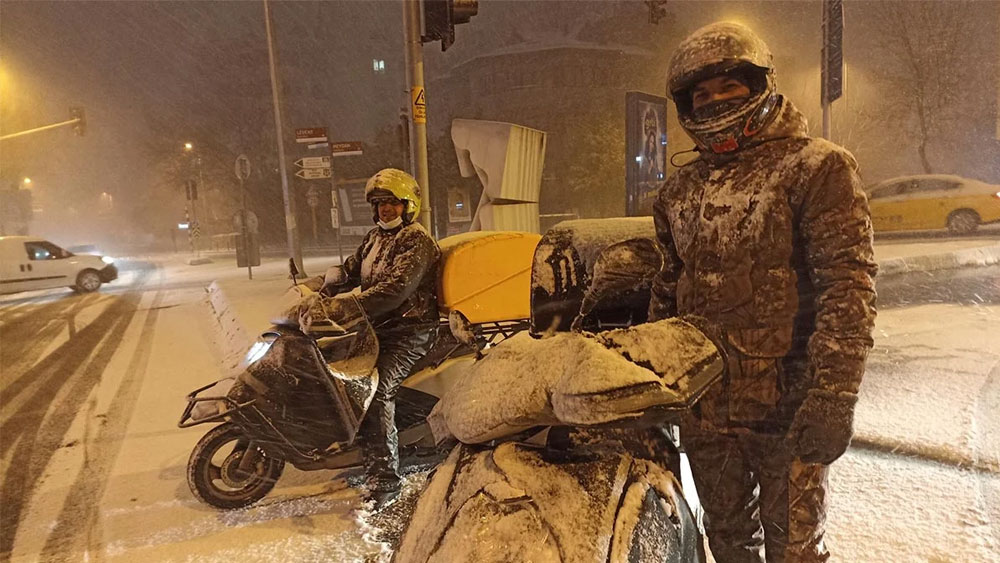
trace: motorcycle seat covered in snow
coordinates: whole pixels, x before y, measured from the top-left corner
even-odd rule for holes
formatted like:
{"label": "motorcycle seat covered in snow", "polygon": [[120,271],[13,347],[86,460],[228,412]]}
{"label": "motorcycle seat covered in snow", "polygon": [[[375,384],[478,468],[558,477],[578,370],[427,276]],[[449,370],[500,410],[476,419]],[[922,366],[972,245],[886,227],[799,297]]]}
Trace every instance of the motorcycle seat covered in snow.
{"label": "motorcycle seat covered in snow", "polygon": [[479,443],[512,435],[536,426],[568,425],[579,426],[595,425],[641,417],[648,409],[676,410],[690,407],[723,372],[723,362],[716,348],[707,337],[694,326],[679,319],[669,319],[597,334],[581,333],[560,333],[548,338],[536,339],[523,332],[500,343],[467,370],[437,405],[430,421],[437,437],[453,436],[465,443]]}

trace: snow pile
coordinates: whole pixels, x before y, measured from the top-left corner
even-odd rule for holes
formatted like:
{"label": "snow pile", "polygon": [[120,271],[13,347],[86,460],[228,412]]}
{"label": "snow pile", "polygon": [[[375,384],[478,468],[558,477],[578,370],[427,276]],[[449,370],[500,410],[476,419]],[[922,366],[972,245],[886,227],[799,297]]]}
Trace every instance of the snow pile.
{"label": "snow pile", "polygon": [[451,433],[463,442],[476,443],[507,436],[539,425],[591,425],[640,416],[649,407],[664,405],[683,406],[691,395],[701,391],[689,388],[689,380],[705,381],[704,375],[722,373],[721,359],[710,341],[690,324],[676,318],[596,335],[563,333],[544,339],[533,339],[523,332],[499,344],[483,359],[472,365],[440,402],[439,411]]}

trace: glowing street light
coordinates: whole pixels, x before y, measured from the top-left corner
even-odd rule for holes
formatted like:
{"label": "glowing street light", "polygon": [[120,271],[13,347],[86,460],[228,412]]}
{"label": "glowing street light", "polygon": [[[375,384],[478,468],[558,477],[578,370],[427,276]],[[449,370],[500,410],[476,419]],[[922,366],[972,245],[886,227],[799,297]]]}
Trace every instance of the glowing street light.
{"label": "glowing street light", "polygon": [[186,142],[184,145],[184,149],[187,150],[192,150],[193,148],[193,144],[189,142]]}
{"label": "glowing street light", "polygon": [[28,185],[29,185],[33,182],[32,181],[29,177],[25,177],[23,180],[23,184]]}

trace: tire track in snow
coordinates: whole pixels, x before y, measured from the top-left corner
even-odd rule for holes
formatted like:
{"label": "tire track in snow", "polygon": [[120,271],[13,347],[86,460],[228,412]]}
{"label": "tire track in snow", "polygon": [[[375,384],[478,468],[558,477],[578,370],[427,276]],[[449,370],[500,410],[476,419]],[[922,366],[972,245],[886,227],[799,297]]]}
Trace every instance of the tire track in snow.
{"label": "tire track in snow", "polygon": [[153,337],[164,293],[161,288],[156,294],[149,308],[138,338],[138,344],[129,361],[123,378],[106,413],[105,423],[98,429],[96,437],[84,445],[87,451],[84,465],[72,486],[56,522],[55,528],[51,531],[41,552],[41,560],[50,560],[59,555],[68,555],[81,538],[85,537],[86,552],[94,554],[101,552],[103,543],[100,528],[100,503],[121,448],[136,405],[152,350]]}
{"label": "tire track in snow", "polygon": [[[101,378],[102,374],[121,344],[124,333],[137,311],[146,275],[141,275],[135,285],[135,289],[124,294],[71,339],[29,370],[25,375],[38,384],[31,387],[34,392],[8,417],[0,421],[0,459],[13,449],[10,466],[4,468],[0,488],[0,561],[9,561],[20,522],[49,462],[61,444],[74,419]],[[61,390],[66,391],[61,403],[52,405]]]}
{"label": "tire track in snow", "polygon": [[11,381],[4,383],[0,389],[0,397],[4,405],[9,405],[14,398],[32,383],[38,383],[29,377],[28,369],[37,362],[50,343],[61,334],[64,328],[70,326],[70,338],[76,333],[74,320],[76,315],[85,308],[95,303],[98,297],[93,294],[80,298],[41,306],[29,313],[29,319],[18,319],[0,326],[0,365],[6,377],[14,377]]}

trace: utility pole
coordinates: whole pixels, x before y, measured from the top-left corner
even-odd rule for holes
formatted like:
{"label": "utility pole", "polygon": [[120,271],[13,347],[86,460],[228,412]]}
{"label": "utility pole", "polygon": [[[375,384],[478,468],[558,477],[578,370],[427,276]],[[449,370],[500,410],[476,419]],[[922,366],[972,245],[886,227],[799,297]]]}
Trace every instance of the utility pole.
{"label": "utility pole", "polygon": [[426,125],[426,99],[424,85],[424,73],[420,18],[420,9],[421,5],[419,0],[403,0],[404,37],[406,49],[406,76],[410,94],[410,113],[411,129],[410,158],[417,182],[423,191],[420,219],[421,224],[436,238],[433,227],[432,212],[432,201],[428,175]]}
{"label": "utility pole", "polygon": [[[422,44],[426,42],[441,41],[442,52],[446,50],[455,42],[455,25],[467,23],[478,13],[478,0],[402,0],[407,79],[410,95],[410,108],[409,113],[411,124],[410,160],[418,183],[424,192],[420,222],[431,232],[432,236],[436,235],[432,213],[432,200],[428,177],[426,123],[426,97],[424,85],[424,73]],[[423,14],[424,33],[421,29],[421,10]]]}
{"label": "utility pole", "polygon": [[269,59],[269,65],[278,150],[279,164],[281,178],[287,236],[288,251],[298,270],[301,274],[305,274],[300,243],[298,236],[294,198],[290,194],[286,169],[286,161],[283,143],[283,133],[280,108],[278,79],[276,70],[275,53],[270,10],[268,0],[264,0],[265,20]]}

